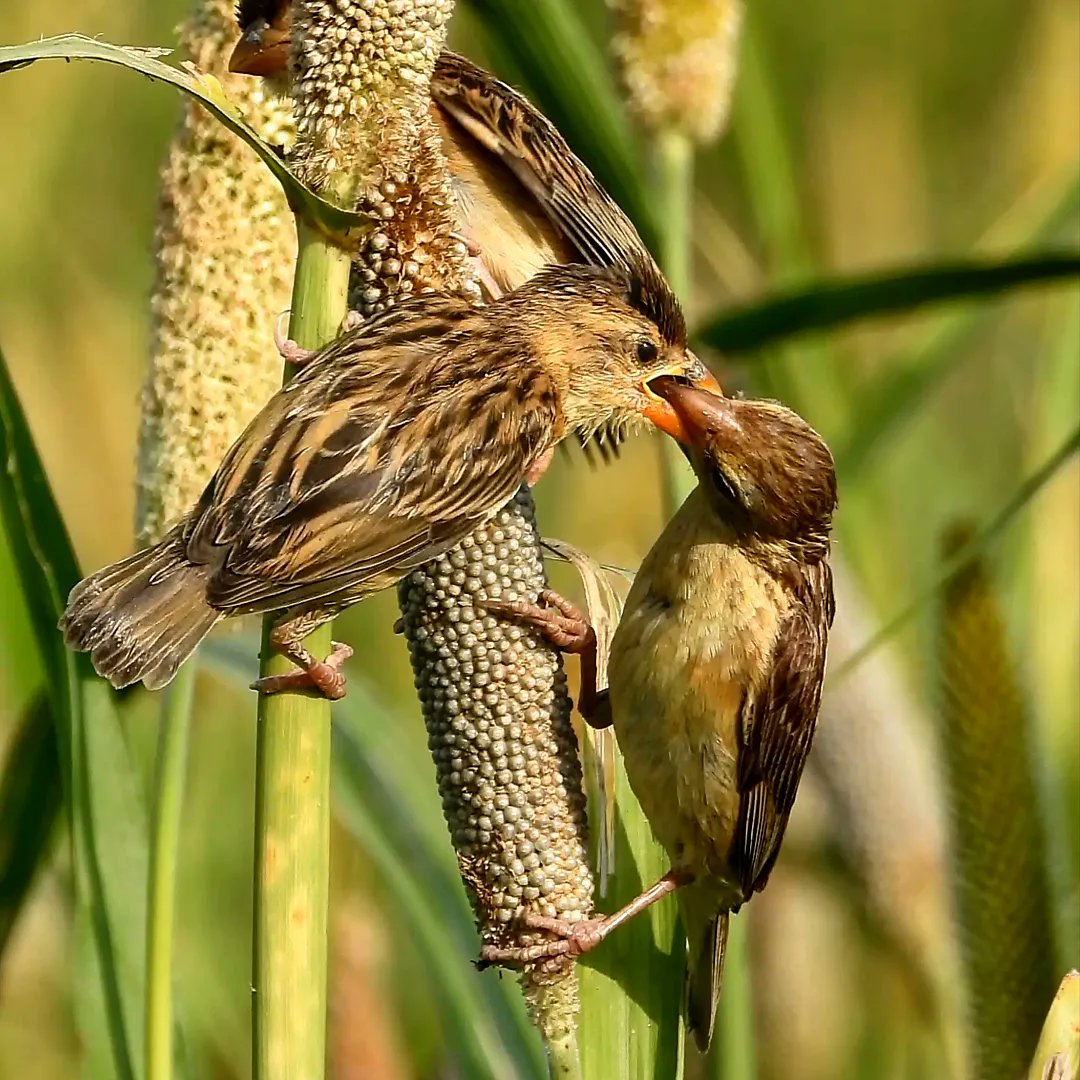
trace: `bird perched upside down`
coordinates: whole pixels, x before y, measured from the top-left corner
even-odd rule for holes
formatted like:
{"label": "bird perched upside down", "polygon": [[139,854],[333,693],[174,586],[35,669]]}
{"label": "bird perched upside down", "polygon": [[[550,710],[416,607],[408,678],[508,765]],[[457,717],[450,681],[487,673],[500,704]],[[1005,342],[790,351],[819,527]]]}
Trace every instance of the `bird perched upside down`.
{"label": "bird perched upside down", "polygon": [[573,925],[525,916],[527,924],[553,932],[554,940],[525,950],[490,950],[483,959],[500,964],[582,953],[657,899],[677,889],[688,940],[688,1022],[703,1050],[711,1039],[730,913],[764,886],[777,856],[815,730],[834,603],[828,555],[831,518],[836,499],[833,460],[823,440],[797,415],[776,403],[723,398],[664,378],[653,386],[673,406],[685,434],[686,448],[699,482],[646,557],[631,589],[611,647],[608,693],[599,697],[587,683],[595,668],[595,636],[577,611],[559,596],[544,594],[549,607],[490,605],[543,631],[556,645],[584,654],[582,711],[594,726],[614,725],[629,782],[671,861],[671,872],[618,913]]}
{"label": "bird perched upside down", "polygon": [[642,307],[641,285],[622,272],[577,266],[551,268],[492,304],[476,309],[462,299],[429,293],[406,301],[326,346],[266,404],[228,453],[196,505],[157,545],[96,572],[73,588],[61,625],[69,646],[90,653],[97,671],[119,687],[141,680],[152,690],[164,686],[217,620],[230,615],[280,612],[270,640],[302,670],[256,683],[263,692],[312,687],[332,698],[345,693],[340,666],[351,650],[336,644],[330,658],[318,660],[300,644],[304,636],[345,607],[384,587],[449,549],[505,504],[525,479],[536,480],[563,436],[647,419],[678,437],[682,427],[673,409],[649,390],[650,381],[667,373],[717,385],[680,340],[668,340]]}
{"label": "bird perched upside down", "polygon": [[[572,151],[555,127],[525,97],[466,59],[445,49],[438,57],[431,82],[431,112],[437,124],[448,163],[461,229],[478,257],[481,282],[490,297],[516,288],[548,264],[573,262],[626,267],[642,279],[645,292],[653,298],[659,323],[669,308],[678,311],[678,302],[630,220]],[[291,0],[241,0],[236,13],[242,35],[230,59],[230,72],[263,76],[287,92],[289,59],[292,46]]]}

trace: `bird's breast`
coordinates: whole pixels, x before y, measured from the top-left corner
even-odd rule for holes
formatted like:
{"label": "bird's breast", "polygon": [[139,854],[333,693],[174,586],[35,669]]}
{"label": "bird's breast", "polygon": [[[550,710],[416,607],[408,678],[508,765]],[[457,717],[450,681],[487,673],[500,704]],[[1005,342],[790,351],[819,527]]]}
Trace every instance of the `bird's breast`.
{"label": "bird's breast", "polygon": [[765,679],[786,602],[782,590],[746,556],[692,495],[646,558],[632,588],[612,646],[609,681],[614,724],[630,782],[654,828],[676,866],[723,877],[739,810],[739,794],[736,787],[741,705],[747,693]]}

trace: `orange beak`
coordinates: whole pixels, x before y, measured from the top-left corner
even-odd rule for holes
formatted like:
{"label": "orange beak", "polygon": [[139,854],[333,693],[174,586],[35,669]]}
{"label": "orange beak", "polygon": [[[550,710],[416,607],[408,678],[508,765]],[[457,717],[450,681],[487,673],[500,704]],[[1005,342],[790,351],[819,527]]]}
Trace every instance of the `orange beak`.
{"label": "orange beak", "polygon": [[287,70],[291,45],[291,27],[287,25],[283,28],[270,24],[264,19],[258,19],[247,27],[232,53],[229,62],[229,72],[255,76],[271,76],[279,74]]}
{"label": "orange beak", "polygon": [[721,387],[712,374],[699,363],[700,372],[689,373],[684,370],[672,370],[653,377],[643,385],[649,400],[643,414],[653,425],[683,444],[699,444],[704,435],[704,429],[699,421],[702,411],[711,403],[723,400]]}

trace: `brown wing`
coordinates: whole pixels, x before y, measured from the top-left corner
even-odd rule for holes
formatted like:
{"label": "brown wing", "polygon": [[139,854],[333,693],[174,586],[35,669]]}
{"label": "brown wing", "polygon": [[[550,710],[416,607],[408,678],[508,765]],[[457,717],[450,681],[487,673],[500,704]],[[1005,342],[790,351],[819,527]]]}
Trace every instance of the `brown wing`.
{"label": "brown wing", "polygon": [[746,897],[764,887],[779,850],[815,732],[825,665],[827,638],[834,611],[832,576],[828,562],[824,559],[801,569],[794,584],[794,603],[778,634],[768,681],[757,695],[747,695],[740,719],[742,741],[739,757],[738,786],[741,795],[740,814],[732,856]]}
{"label": "brown wing", "polygon": [[396,306],[392,313],[334,342],[273,397],[228,454],[188,524],[185,549],[192,562],[214,566],[206,597],[215,608],[230,612],[254,612],[352,600],[387,585],[450,546],[513,495],[535,458],[553,442],[558,417],[555,397],[545,372],[522,364],[520,345],[504,338],[498,350],[473,359],[474,340],[484,316],[458,300],[431,297]]}
{"label": "brown wing", "polygon": [[643,306],[668,341],[685,343],[685,322],[677,300],[630,219],[601,186],[555,128],[526,98],[464,58],[444,50],[439,56],[431,84],[431,94],[436,103],[484,148],[499,157],[529,192],[559,232],[575,247],[582,262],[603,266],[623,266],[641,281]]}

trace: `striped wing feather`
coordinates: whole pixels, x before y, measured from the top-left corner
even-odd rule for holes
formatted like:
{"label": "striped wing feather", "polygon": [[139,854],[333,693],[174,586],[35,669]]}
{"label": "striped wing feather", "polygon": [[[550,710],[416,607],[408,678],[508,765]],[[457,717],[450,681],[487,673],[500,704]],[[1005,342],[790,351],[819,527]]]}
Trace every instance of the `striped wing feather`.
{"label": "striped wing feather", "polygon": [[206,594],[213,607],[228,612],[254,612],[352,600],[386,586],[455,543],[514,494],[533,460],[554,440],[558,409],[546,373],[523,362],[520,347],[505,339],[473,363],[478,314],[462,302],[447,298],[422,298],[335,341],[274,397],[229,452],[188,523],[186,553],[193,563],[214,566]]}
{"label": "striped wing feather", "polygon": [[816,728],[826,656],[827,636],[834,610],[831,570],[826,559],[801,568],[794,584],[794,602],[778,634],[768,681],[757,695],[748,695],[742,707],[738,786],[742,798],[734,848],[734,858],[745,898],[764,887],[778,853]]}

